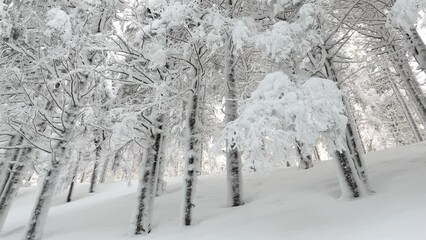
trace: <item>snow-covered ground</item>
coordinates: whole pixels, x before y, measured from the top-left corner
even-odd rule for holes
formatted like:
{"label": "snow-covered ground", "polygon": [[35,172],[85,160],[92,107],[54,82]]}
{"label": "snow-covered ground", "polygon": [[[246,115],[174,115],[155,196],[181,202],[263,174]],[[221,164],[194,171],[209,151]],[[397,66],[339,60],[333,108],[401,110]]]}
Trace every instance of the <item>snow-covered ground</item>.
{"label": "snow-covered ground", "polygon": [[[168,179],[167,193],[155,200],[153,233],[136,238],[149,240],[170,239],[243,239],[279,239],[294,240],[298,239],[357,240],[404,240],[426,240],[426,142],[419,144],[368,154],[367,159],[370,178],[376,194],[356,200],[340,200],[338,186],[333,163],[329,161],[318,163],[313,169],[305,170],[290,168],[275,171],[267,175],[263,173],[245,173],[244,181],[246,205],[235,208],[225,207],[226,193],[224,175],[201,176],[198,187],[194,226],[182,227],[179,223],[182,190],[180,178]],[[65,194],[57,196],[53,207],[51,208],[43,240],[113,240],[128,239],[133,207],[135,203],[135,186],[130,187],[121,182],[100,185],[96,194],[87,194],[88,186],[84,184],[78,184],[73,203],[65,203]],[[37,190],[33,187],[21,189],[6,222],[1,240],[16,240],[23,239],[24,229],[29,217]]]}

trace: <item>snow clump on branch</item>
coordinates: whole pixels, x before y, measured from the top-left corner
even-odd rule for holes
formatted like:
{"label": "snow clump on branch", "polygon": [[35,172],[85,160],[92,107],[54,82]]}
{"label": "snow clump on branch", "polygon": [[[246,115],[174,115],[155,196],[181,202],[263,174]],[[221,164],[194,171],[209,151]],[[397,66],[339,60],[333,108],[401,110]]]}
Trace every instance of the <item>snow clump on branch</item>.
{"label": "snow clump on branch", "polygon": [[[279,71],[267,75],[250,97],[239,108],[240,114],[238,118],[226,126],[222,139],[227,142],[228,147],[233,144],[242,151],[263,151],[262,141],[266,139],[274,139],[276,145],[283,148],[287,151],[293,151],[296,140],[303,144],[303,154],[309,155],[321,136],[327,135],[332,141],[336,150],[344,150],[345,133],[347,121],[341,94],[335,83],[330,80],[312,77],[299,86],[285,73]],[[265,161],[265,159],[245,159],[251,161]]]}

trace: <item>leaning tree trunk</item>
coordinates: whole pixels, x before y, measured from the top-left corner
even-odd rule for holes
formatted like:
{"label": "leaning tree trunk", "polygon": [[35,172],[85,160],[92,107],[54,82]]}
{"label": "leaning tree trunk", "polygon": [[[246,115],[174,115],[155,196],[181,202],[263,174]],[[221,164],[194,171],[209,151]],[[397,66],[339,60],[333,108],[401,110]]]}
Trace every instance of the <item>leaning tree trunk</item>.
{"label": "leaning tree trunk", "polygon": [[[53,152],[51,166],[43,180],[39,194],[36,203],[35,207],[32,213],[28,227],[26,231],[25,240],[41,240],[44,227],[45,223],[47,219],[47,215],[51,204],[61,171],[61,163],[57,159],[57,153]],[[64,152],[64,147],[60,146],[58,152],[59,152],[58,157],[63,157]],[[63,145],[63,143],[59,145]]]}
{"label": "leaning tree trunk", "polygon": [[[4,157],[0,163],[2,165],[0,169],[0,197],[12,173],[12,171],[17,160],[13,161],[11,159],[15,159],[19,149],[8,149],[5,154]],[[11,147],[15,146],[20,145],[22,144],[24,139],[22,136],[18,135],[13,135],[10,139],[7,147]]]}
{"label": "leaning tree trunk", "polygon": [[18,191],[23,178],[26,167],[28,165],[26,157],[31,150],[29,149],[16,149],[13,154],[11,161],[14,162],[13,169],[11,169],[9,177],[8,177],[3,190],[0,197],[0,232],[1,232],[7,217],[13,201]]}
{"label": "leaning tree trunk", "polygon": [[161,132],[162,128],[162,120],[163,116],[159,115],[156,120],[158,124],[155,129],[151,131],[151,135],[148,143],[149,147],[148,147],[143,155],[143,158],[139,183],[138,189],[137,204],[137,209],[136,218],[134,224],[134,234],[139,235],[143,233],[150,233],[151,229],[151,225],[153,208],[155,195],[156,191],[156,187],[158,176],[158,166],[159,154],[161,143],[162,136]]}
{"label": "leaning tree trunk", "polygon": [[[341,168],[341,171],[344,175],[347,180],[348,184],[351,185],[350,188],[353,193],[353,197],[359,197],[360,193],[353,190],[354,185],[349,183],[351,178],[355,177],[346,177],[350,175],[355,171],[368,191],[371,191],[370,184],[369,184],[365,168],[365,164],[361,155],[363,149],[362,142],[357,129],[351,107],[348,100],[343,95],[342,100],[345,105],[346,109],[346,113],[348,118],[348,122],[346,130],[346,141],[348,146],[347,149],[350,152],[336,152],[335,157],[339,162],[338,166]],[[333,65],[331,58],[326,58],[325,65],[326,76],[331,79],[337,83],[340,83]],[[352,165],[353,162],[354,169],[350,170],[348,166]],[[339,90],[340,89],[341,85],[338,85]],[[348,160],[351,160],[348,164]],[[357,185],[358,190],[359,192],[359,188]],[[328,54],[328,51],[325,52]],[[343,186],[341,183],[341,187]]]}
{"label": "leaning tree trunk", "polygon": [[362,155],[365,151],[356,125],[354,115],[353,117],[352,109],[347,99],[343,97],[344,102],[347,110],[347,114],[348,120],[346,132],[346,139],[348,147],[349,153],[350,153],[355,164],[355,168],[358,175],[364,184],[365,188],[370,192],[372,191],[367,175],[365,166],[365,162]]}
{"label": "leaning tree trunk", "polygon": [[[244,204],[242,193],[242,183],[241,160],[241,155],[235,143],[229,143],[227,149],[226,153],[227,175],[228,201],[228,205],[232,206],[238,206]],[[237,89],[235,75],[235,66],[236,62],[235,55],[235,48],[231,36],[227,36],[225,48],[226,48],[225,65],[225,81],[227,85],[225,104],[225,122],[227,123],[233,121],[237,118]]]}
{"label": "leaning tree trunk", "polygon": [[[51,146],[52,151],[51,154],[51,165],[44,178],[41,187],[34,209],[31,215],[29,224],[26,231],[25,240],[41,240],[47,217],[60,175],[69,141],[64,140],[73,135],[74,128],[76,120],[79,115],[80,107],[73,105],[68,110],[64,109],[61,110],[66,112],[63,126],[64,130],[60,136],[55,131],[54,138],[62,140],[55,140]],[[53,108],[52,102],[49,103],[47,108]]]}
{"label": "leaning tree trunk", "polygon": [[416,29],[417,28],[413,27],[408,30],[407,35],[410,42],[410,49],[413,56],[418,64],[420,69],[426,73],[426,46]]}
{"label": "leaning tree trunk", "polygon": [[389,73],[389,69],[385,69],[389,82],[396,97],[398,101],[410,126],[410,128],[416,140],[416,142],[420,142],[424,140],[419,129],[408,107],[406,102],[399,89],[397,85],[390,75]]}
{"label": "leaning tree trunk", "polygon": [[313,151],[316,161],[321,161],[321,158],[319,153],[318,148],[317,146],[314,146]]}
{"label": "leaning tree trunk", "polygon": [[417,81],[407,60],[405,56],[398,51],[394,45],[388,45],[387,47],[391,55],[391,59],[395,70],[404,84],[409,96],[413,103],[415,107],[418,116],[423,126],[426,126],[426,98]]}
{"label": "leaning tree trunk", "polygon": [[355,172],[354,168],[351,163],[352,163],[346,151],[338,151],[334,150],[332,156],[337,165],[338,178],[340,187],[342,193],[341,197],[346,198],[357,198],[361,196],[361,190],[359,186],[359,181],[357,181],[357,175],[353,173]]}
{"label": "leaning tree trunk", "polygon": [[[195,79],[194,82],[193,92],[192,90],[188,105],[188,119],[187,123],[188,133],[188,147],[185,160],[184,179],[184,193],[183,216],[183,224],[189,226],[192,222],[192,210],[195,206],[194,199],[197,175],[197,168],[199,167],[200,155],[199,153],[201,149],[200,150],[199,132],[198,125],[199,95],[199,79]],[[197,78],[200,76],[194,76]]]}

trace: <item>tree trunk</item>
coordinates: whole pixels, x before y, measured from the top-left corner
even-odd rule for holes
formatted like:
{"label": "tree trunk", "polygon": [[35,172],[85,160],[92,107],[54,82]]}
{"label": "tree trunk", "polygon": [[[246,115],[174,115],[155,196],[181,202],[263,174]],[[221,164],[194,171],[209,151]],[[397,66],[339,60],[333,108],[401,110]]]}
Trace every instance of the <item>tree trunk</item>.
{"label": "tree trunk", "polygon": [[[360,154],[365,151],[362,145],[361,137],[357,134],[359,133],[357,127],[355,123],[355,119],[352,113],[352,109],[348,100],[343,96],[342,100],[345,105],[346,109],[346,114],[348,118],[348,123],[346,126],[346,140],[350,156],[349,157],[347,152],[339,153],[341,152],[335,152],[335,158],[339,160],[339,164],[347,182],[350,180],[346,175],[352,175],[352,171],[349,173],[347,166],[350,166],[346,162],[349,158],[354,163],[354,169],[359,177],[362,179],[362,183],[364,183],[368,191],[371,191],[366,172],[365,168],[365,164]],[[332,61],[330,58],[327,58],[325,62],[325,68],[327,77],[333,80],[337,83],[339,83],[339,80],[334,69]],[[353,191],[353,196],[357,198],[360,194]],[[341,85],[338,85],[339,90]]]}
{"label": "tree trunk", "polygon": [[95,162],[94,163],[93,170],[90,183],[89,192],[89,193],[93,193],[95,191],[96,183],[97,183],[98,167],[101,155],[102,148],[102,144],[106,138],[104,131],[99,132],[101,130],[98,130],[98,135],[97,137],[96,135],[94,142],[95,142],[96,150]]}
{"label": "tree trunk", "polygon": [[[14,166],[16,162],[16,157],[19,151],[19,149],[9,149],[8,151],[7,149],[4,158],[1,162],[2,166],[0,170],[0,197],[4,190],[9,179],[12,173]],[[14,134],[9,141],[8,146],[10,147],[18,145],[21,145],[24,139],[22,136],[15,135]],[[12,160],[15,159],[14,161]]]}
{"label": "tree trunk", "polygon": [[358,131],[357,126],[355,123],[355,119],[352,113],[352,109],[347,99],[343,98],[347,111],[348,122],[346,132],[346,140],[348,145],[348,149],[351,156],[353,160],[355,165],[355,169],[359,177],[362,181],[369,192],[373,192],[371,188],[366,171],[365,162],[362,155],[365,151]]}
{"label": "tree trunk", "polygon": [[108,157],[107,157],[104,162],[103,166],[102,167],[101,175],[100,176],[99,183],[104,183],[106,178],[107,172],[108,167],[110,158]]}
{"label": "tree trunk", "polygon": [[313,150],[315,158],[317,161],[321,161],[320,155],[318,149],[316,145]]}
{"label": "tree trunk", "polygon": [[411,129],[416,140],[416,142],[420,142],[424,140],[417,125],[405,101],[405,100],[400,91],[394,80],[390,75],[388,69],[385,70],[388,76],[389,82],[395,95],[396,96],[399,103],[410,126],[410,130]]}
{"label": "tree trunk", "polygon": [[159,160],[159,170],[157,184],[156,192],[156,196],[161,196],[164,191],[166,183],[165,183],[164,179],[164,175],[167,163],[166,161],[165,152],[165,143],[166,145],[165,139],[166,141],[165,136],[163,136],[161,142],[160,150],[159,155],[160,153]]}
{"label": "tree trunk", "polygon": [[396,50],[395,46],[391,45],[387,47],[392,55],[392,62],[395,70],[404,84],[410,98],[414,104],[417,114],[423,126],[426,126],[426,98],[417,81],[413,73],[411,68],[408,63],[406,58],[401,53]]}
{"label": "tree trunk", "polygon": [[150,233],[151,229],[151,224],[153,207],[157,181],[158,179],[158,167],[159,153],[161,142],[162,135],[161,133],[162,125],[161,125],[163,116],[159,115],[157,119],[158,124],[157,129],[153,130],[151,136],[149,140],[149,147],[143,155],[143,159],[141,169],[140,179],[138,189],[137,214],[136,214],[134,234],[137,235],[144,233]]}
{"label": "tree trunk", "polygon": [[191,96],[189,100],[188,109],[188,134],[188,147],[186,155],[185,163],[184,176],[184,194],[183,217],[183,224],[187,226],[192,224],[192,209],[195,207],[194,200],[195,191],[197,175],[197,169],[199,165],[200,158],[199,160],[200,143],[199,139],[198,118],[198,109],[199,111],[198,102],[199,100],[198,95],[199,79],[195,79],[194,84],[193,91],[191,92]]}
{"label": "tree trunk", "polygon": [[420,69],[426,73],[426,46],[422,39],[421,38],[415,27],[411,27],[413,28],[410,28],[407,34],[411,45],[410,47],[411,51],[412,54],[418,64],[419,69]]}
{"label": "tree trunk", "polygon": [[353,168],[352,168],[350,159],[345,151],[334,151],[334,158],[336,162],[338,167],[337,169],[340,188],[342,192],[342,198],[357,198],[361,196],[361,192],[359,188]]}
{"label": "tree trunk", "polygon": [[11,161],[14,162],[13,169],[11,169],[10,174],[5,183],[4,188],[1,194],[0,199],[0,232],[1,232],[7,217],[13,201],[18,191],[23,178],[26,167],[28,165],[26,155],[32,150],[26,149],[17,149],[13,155]]}
{"label": "tree trunk", "polygon": [[[236,147],[235,143],[230,143],[226,152],[227,176],[228,200],[228,206],[236,206],[243,205],[244,203],[242,195],[242,183],[241,160],[241,155],[239,151]],[[228,123],[236,119],[237,117],[237,89],[235,75],[235,67],[236,61],[234,52],[235,48],[231,36],[227,36],[225,47],[226,48],[225,65],[225,81],[227,85],[226,93],[225,106],[225,122]]]}
{"label": "tree trunk", "polygon": [[67,197],[67,202],[71,202],[72,198],[72,194],[73,192],[74,186],[77,176],[78,169],[81,158],[82,153],[80,152],[79,151],[76,166],[74,169],[71,182],[70,185]]}
{"label": "tree trunk", "polygon": [[[36,201],[36,204],[31,216],[30,220],[29,225],[26,231],[25,240],[41,240],[44,227],[46,221],[48,213],[54,194],[57,185],[61,170],[61,166],[60,162],[56,158],[56,154],[55,151],[52,155],[52,162],[51,167],[47,173],[42,183],[40,192]],[[62,148],[59,151],[61,157],[65,149]]]}
{"label": "tree trunk", "polygon": [[312,157],[309,155],[305,155],[302,150],[303,146],[301,142],[297,141],[296,142],[296,147],[299,158],[299,168],[302,169],[308,169],[313,167]]}

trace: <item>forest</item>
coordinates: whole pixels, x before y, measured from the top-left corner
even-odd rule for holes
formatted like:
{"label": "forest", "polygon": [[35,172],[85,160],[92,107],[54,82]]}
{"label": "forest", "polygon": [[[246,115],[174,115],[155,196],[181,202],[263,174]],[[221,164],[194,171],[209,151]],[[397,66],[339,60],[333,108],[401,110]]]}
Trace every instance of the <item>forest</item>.
{"label": "forest", "polygon": [[[45,232],[52,220],[50,210],[62,204],[79,213],[78,203],[85,196],[102,205],[103,194],[115,195],[114,191],[132,194],[123,204],[130,205],[120,239],[173,239],[173,234],[155,237],[165,221],[193,232],[210,218],[196,216],[203,211],[203,198],[211,199],[223,194],[214,217],[234,210],[250,219],[266,209],[268,202],[254,206],[255,192],[264,192],[270,180],[285,178],[286,183],[275,182],[268,193],[295,189],[293,195],[304,194],[303,184],[316,184],[315,194],[328,194],[328,185],[339,192],[318,201],[325,206],[356,205],[361,209],[366,203],[390,193],[376,186],[411,166],[413,180],[424,181],[426,147],[424,143],[426,135],[426,0],[83,0],[0,0],[0,238],[33,240],[50,239],[108,239],[95,234],[69,238],[56,236],[61,227]],[[186,238],[213,239],[260,239],[264,237],[205,237],[184,232]],[[23,215],[26,219],[13,231],[5,226]],[[308,237],[295,238],[264,235],[271,239],[308,239]],[[426,239],[426,235],[415,235],[396,239]],[[23,205],[21,201],[26,193],[33,197]],[[380,180],[376,172],[390,170]],[[244,220],[239,218],[227,224],[240,224]],[[102,221],[102,215],[96,215],[92,222]],[[155,216],[165,211],[170,218]],[[256,185],[253,181],[264,182],[265,188]],[[24,205],[32,210],[21,214]],[[218,223],[212,228],[229,228]],[[95,231],[108,231],[106,226]],[[101,212],[113,210],[106,207]],[[376,237],[371,239],[393,239]]]}

